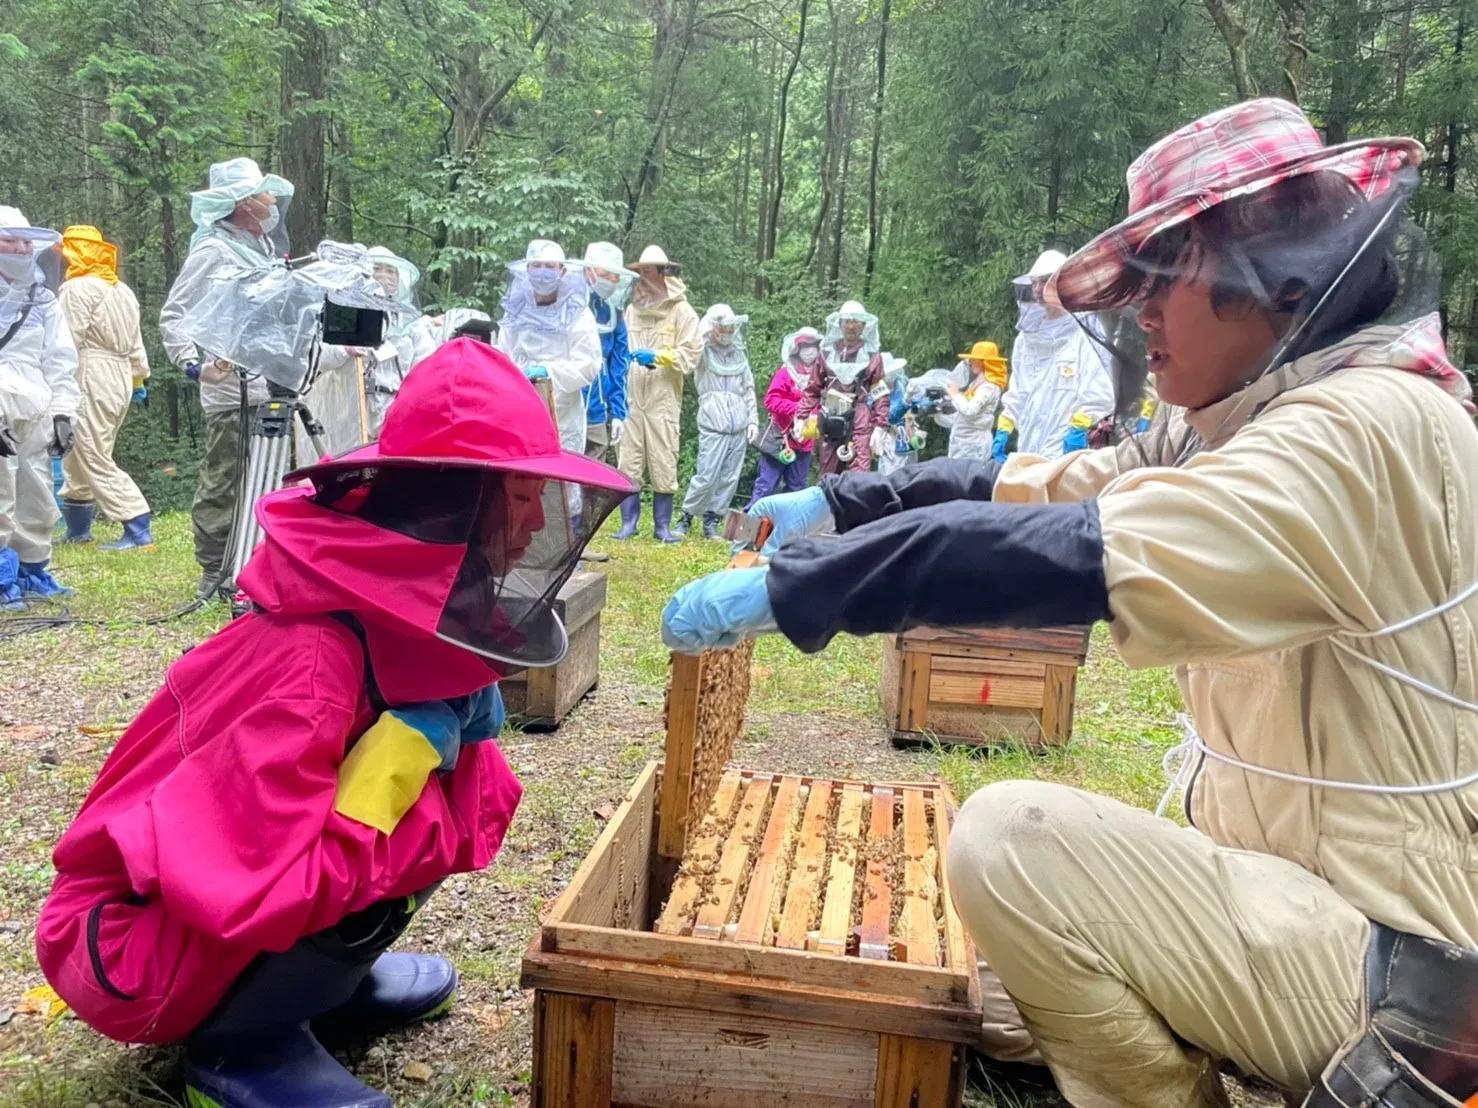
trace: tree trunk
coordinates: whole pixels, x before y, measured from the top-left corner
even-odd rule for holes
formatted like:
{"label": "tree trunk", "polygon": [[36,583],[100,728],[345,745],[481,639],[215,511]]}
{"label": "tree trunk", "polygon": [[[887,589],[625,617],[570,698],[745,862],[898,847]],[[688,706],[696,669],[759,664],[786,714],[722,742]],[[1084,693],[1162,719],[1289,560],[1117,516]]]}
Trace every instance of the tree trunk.
{"label": "tree trunk", "polygon": [[1414,0],[1407,0],[1403,8],[1395,77],[1395,98],[1398,111],[1404,106],[1407,78],[1411,55],[1411,40]]}
{"label": "tree trunk", "polygon": [[1204,0],[1205,6],[1227,47],[1231,64],[1233,81],[1239,99],[1248,99],[1255,95],[1254,85],[1249,73],[1246,45],[1246,31],[1233,0]]}
{"label": "tree trunk", "polygon": [[281,9],[281,25],[290,38],[281,63],[281,90],[282,122],[280,136],[282,174],[294,184],[294,196],[287,212],[288,238],[298,252],[312,250],[325,236],[327,194],[325,152],[327,133],[324,105],[328,67],[326,32],[312,17],[299,14],[293,0],[286,0]]}
{"label": "tree trunk", "polygon": [[1278,5],[1282,13],[1285,29],[1285,47],[1282,71],[1283,83],[1279,94],[1293,103],[1299,103],[1301,95],[1309,52],[1308,37],[1308,15],[1307,0],[1278,0]]}
{"label": "tree trunk", "polygon": [[820,198],[804,264],[808,270],[816,257],[826,225],[835,186],[836,170],[839,160],[837,140],[840,92],[837,82],[837,74],[840,43],[840,33],[834,0],[827,0],[828,20],[831,38],[825,89],[826,115],[821,166]]}
{"label": "tree trunk", "polygon": [[1325,120],[1326,142],[1332,145],[1347,141],[1355,110],[1361,20],[1358,0],[1351,0],[1347,8],[1333,22],[1334,32],[1331,44],[1331,87],[1329,108]]}
{"label": "tree trunk", "polygon": [[799,32],[791,58],[779,90],[776,120],[776,135],[771,172],[770,210],[765,230],[764,262],[774,257],[778,235],[778,225],[784,185],[784,151],[787,127],[788,103],[790,88],[799,64],[804,44],[809,4],[809,0],[801,0]]}
{"label": "tree trunk", "polygon": [[[1447,123],[1446,159],[1444,165],[1444,190],[1450,193],[1455,193],[1460,162],[1460,153],[1463,134],[1463,112],[1455,109]],[[1470,0],[1460,0],[1454,37],[1453,54],[1453,68],[1459,75],[1462,71]],[[1464,98],[1459,98],[1465,103],[1470,103]]]}
{"label": "tree trunk", "polygon": [[653,86],[654,101],[649,95],[648,120],[650,135],[636,177],[636,185],[629,195],[624,231],[629,236],[633,228],[640,202],[660,185],[665,157],[668,123],[676,97],[680,75],[692,45],[697,13],[697,0],[685,0],[682,30],[672,57],[672,10],[664,3],[658,5],[657,16],[654,20],[656,34],[652,67],[654,75],[666,69],[666,80]]}
{"label": "tree trunk", "polygon": [[331,122],[331,131],[334,159],[331,169],[330,191],[332,215],[331,222],[333,236],[343,242],[355,242],[355,231],[352,184],[350,172],[351,142],[348,128],[341,116],[335,115]]}
{"label": "tree trunk", "polygon": [[[764,263],[769,211],[769,199],[771,184],[769,168],[772,160],[772,144],[776,110],[775,97],[769,97],[768,101],[760,150],[760,157],[763,168],[760,175],[756,212],[755,262],[757,269]],[[768,65],[769,85],[773,86],[777,63],[775,43],[771,40],[768,51]],[[763,297],[766,290],[763,274],[757,272],[755,282],[755,296]]]}
{"label": "tree trunk", "polygon": [[160,194],[161,238],[161,252],[165,278],[164,288],[172,287],[180,266],[176,245],[176,231],[173,199],[167,191]]}
{"label": "tree trunk", "polygon": [[869,165],[868,204],[868,236],[864,282],[864,295],[870,294],[871,284],[875,272],[880,218],[879,211],[878,180],[884,106],[888,35],[891,12],[891,0],[883,0],[881,11],[877,53],[877,79],[874,106],[873,131]]}

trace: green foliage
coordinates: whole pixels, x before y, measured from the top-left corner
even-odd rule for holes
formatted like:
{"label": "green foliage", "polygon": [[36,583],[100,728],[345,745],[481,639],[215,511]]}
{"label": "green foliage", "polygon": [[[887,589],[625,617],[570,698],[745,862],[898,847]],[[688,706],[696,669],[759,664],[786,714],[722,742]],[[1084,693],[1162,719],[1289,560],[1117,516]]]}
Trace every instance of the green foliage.
{"label": "green foliage", "polygon": [[[12,0],[0,42],[0,133],[17,155],[0,164],[0,198],[48,225],[93,221],[122,246],[125,274],[152,321],[189,241],[188,195],[214,160],[247,153],[269,168],[321,159],[323,178],[303,187],[294,203],[319,205],[331,236],[388,245],[423,267],[428,305],[479,305],[496,316],[508,262],[535,236],[558,238],[574,256],[592,239],[612,239],[631,256],[653,240],[684,262],[695,308],[722,299],[749,313],[757,382],[764,387],[784,332],[821,319],[841,298],[860,296],[882,317],[884,345],[919,369],[949,363],[960,344],[986,336],[1008,346],[1015,317],[1008,283],[1045,245],[1073,249],[1124,211],[1124,167],[1160,134],[1235,97],[1227,46],[1202,5],[1174,0],[893,0],[875,198],[869,196],[881,4],[878,0],[807,0],[806,34],[790,84],[773,255],[764,246],[774,189],[778,98],[798,41],[802,0],[417,0],[252,0],[227,6],[200,0],[129,0],[83,7],[60,0]],[[1442,261],[1449,343],[1458,359],[1478,364],[1478,181],[1473,173],[1478,79],[1474,0],[1230,0],[1245,30],[1249,81],[1265,95],[1286,87],[1287,10],[1307,15],[1308,44],[1297,86],[1313,121],[1360,134],[1415,134],[1431,151],[1415,211]],[[172,439],[152,408],[125,431],[124,452],[160,473],[169,456],[186,482],[193,445]],[[287,59],[322,36],[321,90],[286,88]],[[291,149],[284,107],[325,120],[318,150]],[[866,270],[870,205],[879,229],[875,272]],[[158,371],[163,366],[152,324],[145,332]]]}

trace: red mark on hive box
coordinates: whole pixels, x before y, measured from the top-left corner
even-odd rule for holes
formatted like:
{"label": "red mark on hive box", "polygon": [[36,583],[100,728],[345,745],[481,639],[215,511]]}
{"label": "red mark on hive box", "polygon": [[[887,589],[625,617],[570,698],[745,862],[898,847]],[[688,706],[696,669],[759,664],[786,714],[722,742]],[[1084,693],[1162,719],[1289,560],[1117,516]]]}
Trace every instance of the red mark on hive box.
{"label": "red mark on hive box", "polygon": [[984,704],[988,704],[991,698],[992,686],[991,680],[987,678],[982,680],[979,692],[979,703]]}

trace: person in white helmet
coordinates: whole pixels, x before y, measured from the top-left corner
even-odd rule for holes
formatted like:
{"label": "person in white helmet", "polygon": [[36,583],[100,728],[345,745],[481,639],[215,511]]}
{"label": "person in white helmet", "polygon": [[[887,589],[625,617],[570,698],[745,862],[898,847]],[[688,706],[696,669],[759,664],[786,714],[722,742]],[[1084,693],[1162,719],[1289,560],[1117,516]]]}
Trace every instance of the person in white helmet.
{"label": "person in white helmet", "polygon": [[826,334],[821,345],[821,372],[814,373],[796,416],[802,433],[821,441],[820,473],[824,476],[845,471],[868,472],[872,461],[872,431],[889,428],[890,386],[885,380],[877,316],[867,311],[859,301],[849,300],[828,317]]}
{"label": "person in white helmet", "polygon": [[81,401],[76,376],[78,357],[70,329],[57,300],[39,279],[38,257],[58,244],[62,236],[52,230],[31,226],[19,209],[0,205],[0,608],[17,609],[30,598],[45,599],[70,593],[47,570],[59,510],[53,495],[50,458],[65,456],[73,442],[72,424]]}
{"label": "person in white helmet", "polygon": [[1039,255],[1028,272],[1013,281],[1019,307],[1018,334],[1012,347],[1010,382],[1002,398],[1002,407],[993,443],[993,456],[1004,461],[1012,432],[1016,434],[1016,451],[1051,459],[1088,446],[1088,431],[1113,412],[1115,401],[1113,382],[1099,346],[1070,313],[1044,293],[1049,279],[1067,259],[1060,251],[1048,250]]}
{"label": "person in white helmet", "polygon": [[439,345],[433,338],[429,320],[421,316],[416,298],[416,290],[420,280],[420,271],[414,264],[383,246],[373,246],[368,251],[375,278],[387,295],[397,300],[405,310],[390,317],[385,323],[384,342],[369,355],[366,377],[371,438],[377,437],[390,403],[398,392],[405,376],[415,364],[431,354]]}
{"label": "person in white helmet", "polygon": [[[661,246],[649,245],[633,267],[640,277],[625,315],[632,354],[628,383],[628,422],[620,445],[618,466],[639,487],[645,473],[650,476],[653,492],[654,537],[663,542],[678,542],[670,527],[676,489],[682,393],[686,377],[692,373],[702,350],[697,312],[689,304],[680,264],[670,260]],[[635,494],[621,505],[622,525],[615,538],[628,539],[635,535],[640,515],[640,498]]]}
{"label": "person in white helmet", "polygon": [[[502,304],[503,311],[495,344],[528,374],[536,375],[539,367],[546,371],[553,387],[555,414],[563,450],[579,453],[584,452],[587,429],[583,390],[597,378],[604,364],[599,331],[587,300],[589,291],[583,267],[567,265],[563,247],[548,239],[534,239],[528,244],[524,260],[509,264],[511,284]],[[579,515],[578,487],[569,490],[576,499],[571,511]]]}
{"label": "person in white helmet", "polygon": [[225,360],[205,357],[183,328],[185,316],[206,294],[215,278],[233,270],[258,270],[282,263],[289,250],[284,215],[293,195],[293,185],[282,177],[263,173],[253,159],[241,157],[211,165],[208,178],[209,188],[191,193],[191,217],[196,227],[188,254],[159,314],[160,330],[166,356],[190,378],[200,382],[200,401],[205,414],[206,446],[191,512],[196,559],[202,570],[200,593],[203,597],[231,589],[224,563],[236,508],[244,431],[240,414],[243,386],[248,406],[253,408],[268,401],[266,381],[249,367],[238,367]]}
{"label": "person in white helmet", "polygon": [[694,517],[701,514],[704,539],[716,538],[721,519],[735,495],[744,461],[746,445],[758,440],[758,419],[754,380],[747,354],[744,332],[749,317],[737,315],[729,305],[721,303],[710,306],[699,325],[704,348],[694,375],[698,394],[697,422],[699,434],[697,466],[682,505],[682,515],[672,532],[682,538],[690,530]]}
{"label": "person in white helmet", "polygon": [[585,390],[586,412],[586,454],[609,463],[624,433],[628,412],[627,391],[630,351],[623,311],[637,278],[635,272],[626,268],[620,247],[608,242],[588,243],[583,262],[590,291],[589,306],[595,318],[602,345],[603,363],[599,377]]}

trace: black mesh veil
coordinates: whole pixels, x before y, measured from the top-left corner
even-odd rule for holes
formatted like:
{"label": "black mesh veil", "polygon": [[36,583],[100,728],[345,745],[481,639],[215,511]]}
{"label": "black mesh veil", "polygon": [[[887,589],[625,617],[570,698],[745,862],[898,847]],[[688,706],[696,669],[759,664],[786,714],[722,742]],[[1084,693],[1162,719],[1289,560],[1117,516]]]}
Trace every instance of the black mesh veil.
{"label": "black mesh veil", "polygon": [[1410,322],[1437,309],[1440,276],[1437,262],[1420,228],[1409,217],[1408,202],[1418,180],[1417,170],[1408,167],[1394,175],[1381,195],[1369,199],[1338,173],[1322,172],[1296,176],[1252,194],[1228,200],[1148,238],[1125,263],[1106,296],[1124,306],[1074,316],[1117,370],[1120,435],[1138,440],[1143,464],[1178,464],[1202,448],[1201,440],[1176,410],[1161,404],[1148,428],[1136,428],[1140,399],[1152,395],[1153,383],[1146,380],[1146,345],[1137,317],[1144,302],[1178,280],[1199,279],[1208,285],[1217,316],[1234,319],[1256,308],[1286,315],[1291,323],[1249,369],[1246,385],[1275,374],[1286,379],[1282,387],[1257,390],[1262,405],[1295,382],[1289,367],[1299,358],[1335,344],[1372,325]]}
{"label": "black mesh veil", "polygon": [[[522,667],[553,665],[565,655],[569,641],[554,608],[555,596],[577,566],[582,549],[626,493],[515,472],[468,467],[374,466],[315,475],[316,503],[357,516],[379,527],[431,544],[465,545],[467,549],[435,628],[435,635],[486,657]],[[576,488],[584,505],[578,514],[569,507]]]}

